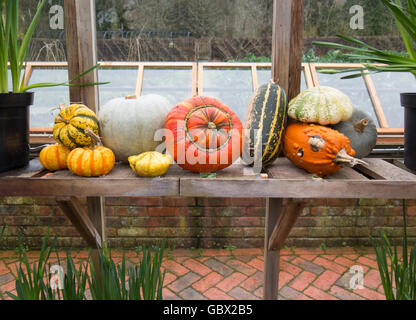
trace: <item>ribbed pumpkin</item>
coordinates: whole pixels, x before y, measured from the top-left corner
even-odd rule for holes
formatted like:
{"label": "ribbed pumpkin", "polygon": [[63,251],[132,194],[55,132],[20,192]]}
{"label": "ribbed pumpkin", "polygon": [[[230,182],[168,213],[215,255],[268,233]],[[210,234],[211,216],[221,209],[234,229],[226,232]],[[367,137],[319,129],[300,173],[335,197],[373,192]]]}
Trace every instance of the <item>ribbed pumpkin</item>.
{"label": "ribbed pumpkin", "polygon": [[347,121],[342,122],[332,127],[347,137],[348,137],[351,143],[351,147],[356,151],[356,157],[361,159],[367,157],[373,150],[377,143],[377,139],[378,135],[377,128],[374,122],[369,115],[364,112],[360,110],[356,109],[353,113],[352,117]]}
{"label": "ribbed pumpkin", "polygon": [[[114,154],[111,149],[107,148],[103,146],[95,146],[94,141],[92,147],[77,148],[71,151],[68,157],[67,161],[68,169],[72,172],[79,176],[92,177],[102,176],[107,174],[114,168],[115,162],[115,158]],[[86,129],[87,134],[92,137],[93,141],[97,138],[90,129]]]}
{"label": "ribbed pumpkin", "polygon": [[318,123],[322,125],[336,124],[342,121],[345,121],[352,117],[353,105],[349,97],[340,91],[334,88],[323,86],[308,89],[302,92],[289,103],[288,115],[293,119],[303,122],[312,123]]}
{"label": "ribbed pumpkin", "polygon": [[52,171],[62,170],[67,168],[67,160],[68,156],[71,151],[70,149],[62,145],[58,144],[53,144],[55,145],[50,145],[42,149],[39,156],[39,159],[41,163],[47,170]]}
{"label": "ribbed pumpkin", "polygon": [[145,177],[156,177],[164,175],[172,164],[172,159],[169,155],[164,155],[158,152],[146,152],[136,156],[130,156],[128,159],[130,165],[132,169],[137,175]]}
{"label": "ribbed pumpkin", "polygon": [[284,148],[286,156],[297,166],[306,170],[311,173],[321,176],[329,175],[337,172],[345,164],[352,166],[366,163],[353,157],[356,152],[351,148],[349,139],[337,131],[323,126],[311,124],[299,123],[293,123],[288,126],[284,140]]}
{"label": "ribbed pumpkin", "polygon": [[273,163],[280,154],[287,120],[287,100],[286,95],[283,89],[271,81],[271,83],[260,86],[253,95],[248,106],[246,117],[244,122],[245,134],[243,141],[243,154],[245,160],[249,156],[251,161],[259,164],[261,161],[263,168]]}
{"label": "ribbed pumpkin", "polygon": [[85,105],[77,104],[73,104],[67,107],[62,107],[60,113],[55,118],[55,124],[53,130],[54,139],[61,144],[71,149],[81,147],[90,146],[92,143],[91,137],[86,134],[84,130],[88,129],[92,130],[95,134],[99,135],[99,122],[95,113]]}
{"label": "ribbed pumpkin", "polygon": [[122,161],[127,161],[128,157],[150,151],[155,151],[161,141],[155,141],[155,133],[159,130],[163,131],[165,124],[166,117],[172,107],[166,98],[154,94],[137,97],[133,96],[122,98],[117,98],[111,100],[103,106],[99,113],[101,136],[104,145],[114,151],[117,160]]}
{"label": "ribbed pumpkin", "polygon": [[241,156],[242,140],[242,123],[234,112],[219,100],[209,97],[196,96],[179,104],[173,108],[167,116],[165,128],[166,144],[168,152],[172,155],[176,163],[183,168],[195,172],[216,172],[229,166]]}

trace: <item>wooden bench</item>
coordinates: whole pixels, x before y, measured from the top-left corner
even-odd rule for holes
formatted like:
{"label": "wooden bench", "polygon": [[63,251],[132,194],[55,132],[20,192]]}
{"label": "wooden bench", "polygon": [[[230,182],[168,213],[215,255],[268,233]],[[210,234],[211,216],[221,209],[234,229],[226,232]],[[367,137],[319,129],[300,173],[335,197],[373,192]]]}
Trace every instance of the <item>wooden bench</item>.
{"label": "wooden bench", "polygon": [[[267,198],[264,248],[265,256],[264,285],[264,299],[277,299],[280,251],[291,230],[309,199],[324,198],[361,198],[416,199],[416,175],[408,171],[400,160],[366,159],[369,165],[342,169],[336,174],[324,179],[317,178],[296,167],[284,158],[280,158],[262,175],[255,175],[251,168],[238,163],[216,174],[216,178],[201,178],[200,175],[185,171],[176,165],[172,166],[165,176],[156,178],[142,178],[135,175],[127,164],[117,164],[109,175],[97,178],[86,178],[77,176],[68,171],[51,172],[44,170],[37,159],[31,160],[28,167],[0,174],[0,196],[55,196],[57,203],[88,244],[93,248],[105,241],[105,232],[104,197],[147,197],[151,196],[178,197],[202,197]],[[87,197],[87,210],[85,211],[79,201],[79,197]],[[93,250],[93,261],[97,258]]]}

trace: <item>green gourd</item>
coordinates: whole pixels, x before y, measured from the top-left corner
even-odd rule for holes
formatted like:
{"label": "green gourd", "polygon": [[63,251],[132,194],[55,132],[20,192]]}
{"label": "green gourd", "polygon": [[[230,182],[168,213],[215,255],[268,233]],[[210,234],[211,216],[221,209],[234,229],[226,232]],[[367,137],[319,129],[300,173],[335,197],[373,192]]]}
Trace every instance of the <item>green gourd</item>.
{"label": "green gourd", "polygon": [[361,159],[367,157],[373,150],[377,143],[377,128],[374,122],[368,114],[360,110],[355,109],[352,116],[349,120],[342,122],[331,127],[343,134],[350,139],[351,147],[355,150],[357,158]]}

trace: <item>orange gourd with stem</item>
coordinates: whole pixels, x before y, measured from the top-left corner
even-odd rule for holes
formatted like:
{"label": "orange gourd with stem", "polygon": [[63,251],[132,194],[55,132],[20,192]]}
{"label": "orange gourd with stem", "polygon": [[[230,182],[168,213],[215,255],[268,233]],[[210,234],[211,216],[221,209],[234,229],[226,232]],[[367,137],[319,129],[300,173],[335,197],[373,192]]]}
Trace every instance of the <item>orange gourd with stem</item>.
{"label": "orange gourd with stem", "polygon": [[89,135],[94,144],[91,147],[77,148],[71,151],[67,160],[68,169],[72,172],[79,176],[92,177],[102,176],[107,174],[114,168],[115,162],[115,156],[111,149],[101,146],[96,145],[101,142],[100,137],[94,133],[91,129],[87,128],[85,134]]}
{"label": "orange gourd with stem", "polygon": [[71,151],[70,149],[62,145],[58,144],[53,144],[55,145],[50,145],[42,149],[39,156],[39,159],[41,163],[47,170],[51,171],[55,171],[65,169],[67,169],[67,158]]}
{"label": "orange gourd with stem", "polygon": [[366,164],[364,161],[354,158],[355,152],[351,147],[349,139],[345,136],[337,131],[324,126],[301,123],[292,123],[287,129],[284,140],[284,150],[287,158],[292,161],[295,165],[308,171],[308,172],[322,176],[330,175],[337,172],[344,165],[354,166],[358,164]]}

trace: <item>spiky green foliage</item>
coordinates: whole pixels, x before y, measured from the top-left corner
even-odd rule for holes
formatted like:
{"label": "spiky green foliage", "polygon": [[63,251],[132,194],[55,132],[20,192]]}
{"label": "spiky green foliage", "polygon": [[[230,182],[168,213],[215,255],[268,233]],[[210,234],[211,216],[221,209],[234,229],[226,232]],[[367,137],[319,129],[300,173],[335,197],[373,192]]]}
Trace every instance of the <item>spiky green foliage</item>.
{"label": "spiky green foliage", "polygon": [[385,295],[387,300],[416,300],[416,245],[411,249],[409,254],[408,247],[406,213],[406,206],[404,203],[403,214],[404,221],[403,226],[403,237],[401,257],[400,256],[397,246],[391,244],[385,233],[382,233],[379,240],[372,240],[377,260],[380,275]]}
{"label": "spiky green foliage", "polygon": [[93,264],[90,264],[90,271],[91,275],[88,279],[91,295],[93,300],[162,300],[162,292],[165,273],[161,271],[162,260],[165,246],[163,242],[161,247],[146,248],[137,250],[138,257],[141,257],[139,265],[135,265],[127,269],[126,259],[124,253],[122,259],[121,264],[115,264],[111,256],[111,252],[106,247],[102,250],[98,250],[98,259],[101,273],[96,271]]}
{"label": "spiky green foliage", "polygon": [[[36,12],[23,38],[19,39],[19,15],[21,14],[19,10],[19,0],[0,0],[0,93],[8,93],[9,89],[8,69],[10,68],[11,77],[12,91],[16,93],[25,92],[31,89],[43,87],[70,86],[78,86],[74,82],[93,70],[99,67],[99,64],[95,65],[72,80],[60,83],[38,83],[25,86],[25,64],[28,56],[29,46],[39,21],[40,16],[47,0],[38,0]],[[98,85],[107,83],[87,83],[82,86]]]}
{"label": "spiky green foliage", "polygon": [[416,42],[416,0],[407,0],[407,8],[403,6],[400,0],[379,0],[391,13],[395,20],[402,39],[407,51],[407,56],[402,55],[388,51],[378,49],[352,37],[344,35],[336,35],[341,39],[352,44],[346,45],[336,43],[316,41],[312,44],[328,47],[333,49],[344,50],[348,52],[344,56],[357,61],[368,61],[368,63],[364,63],[364,68],[360,69],[354,69],[350,69],[339,71],[333,71],[330,73],[339,73],[355,71],[355,73],[343,78],[352,78],[364,76],[362,71],[368,70],[372,73],[385,72],[409,72],[416,76],[416,52],[414,46]]}

